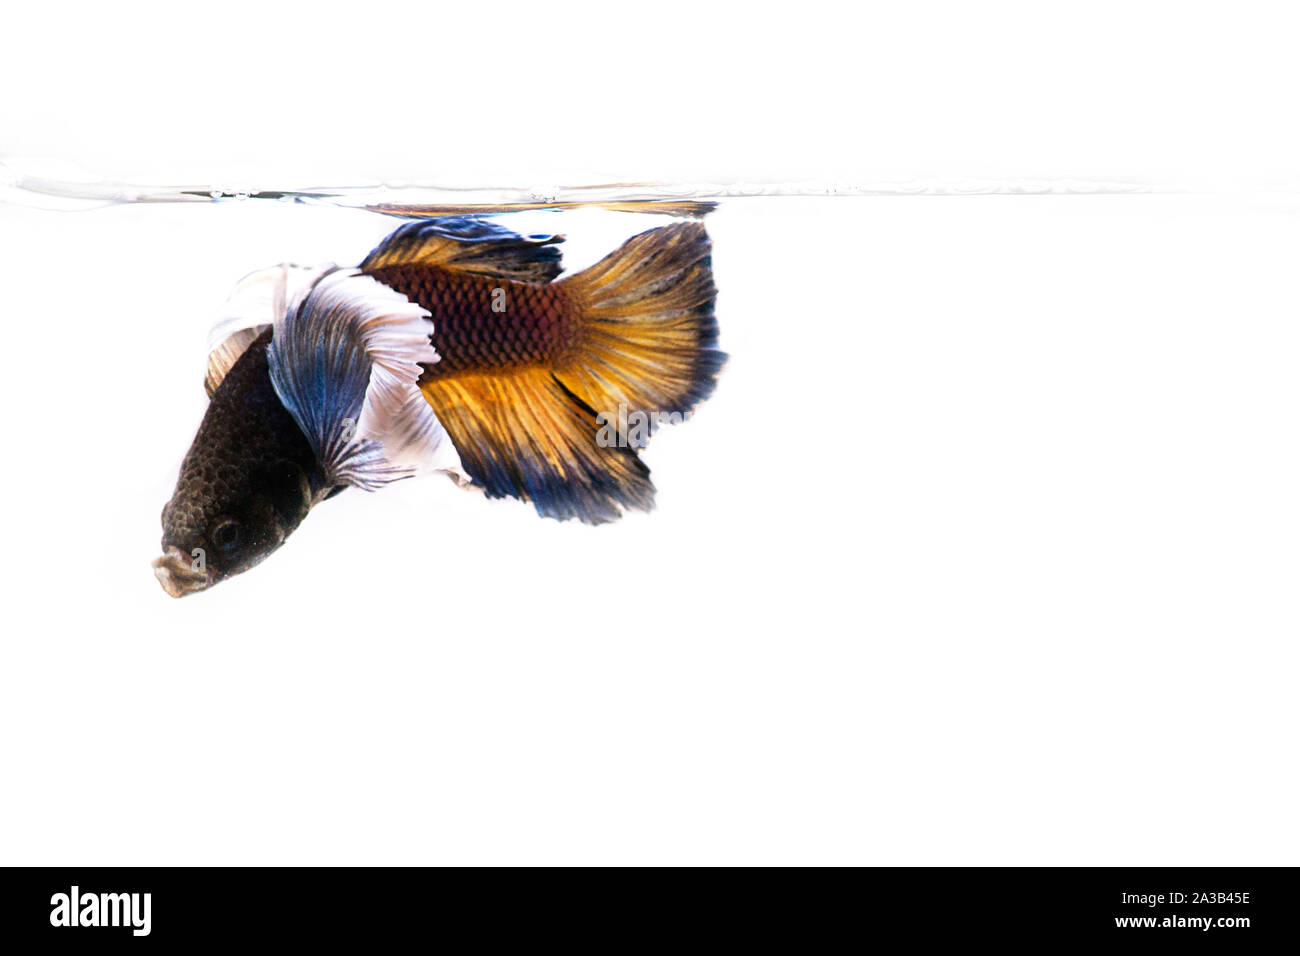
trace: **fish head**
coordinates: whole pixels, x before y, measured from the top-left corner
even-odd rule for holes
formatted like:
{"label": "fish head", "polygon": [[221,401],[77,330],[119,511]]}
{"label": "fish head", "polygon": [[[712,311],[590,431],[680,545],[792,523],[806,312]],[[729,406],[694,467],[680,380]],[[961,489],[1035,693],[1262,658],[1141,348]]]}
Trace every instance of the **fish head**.
{"label": "fish head", "polygon": [[223,580],[255,566],[280,547],[305,516],[313,501],[311,483],[302,466],[290,460],[281,460],[267,467],[249,468],[227,467],[188,455],[174,493],[162,512],[162,555],[153,561],[154,574],[165,591],[174,598],[205,590]]}

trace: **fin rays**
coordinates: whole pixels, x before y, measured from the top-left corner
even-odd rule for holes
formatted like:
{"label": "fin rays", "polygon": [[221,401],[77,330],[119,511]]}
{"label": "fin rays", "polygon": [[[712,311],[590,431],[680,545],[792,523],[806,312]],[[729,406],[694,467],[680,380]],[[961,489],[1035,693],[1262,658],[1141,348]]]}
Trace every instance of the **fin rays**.
{"label": "fin rays", "polygon": [[424,383],[423,390],[460,453],[462,465],[489,497],[525,497],[542,515],[559,519],[578,518],[592,524],[615,520],[624,508],[649,510],[654,498],[648,470],[631,447],[600,447],[595,412],[545,369],[536,368],[514,375],[461,375]]}
{"label": "fin rays", "polygon": [[494,223],[468,217],[448,217],[435,221],[415,221],[396,230],[371,252],[361,265],[362,272],[370,272],[388,266],[420,264],[426,266],[435,266],[525,282],[544,283],[551,281],[562,272],[561,255],[558,246],[564,237],[555,235],[522,236]]}

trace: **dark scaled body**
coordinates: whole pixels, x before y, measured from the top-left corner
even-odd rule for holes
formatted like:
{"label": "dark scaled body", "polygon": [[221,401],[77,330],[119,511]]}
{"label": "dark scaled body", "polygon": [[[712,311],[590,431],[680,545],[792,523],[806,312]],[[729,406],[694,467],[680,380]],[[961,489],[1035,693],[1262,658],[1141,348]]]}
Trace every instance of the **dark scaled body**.
{"label": "dark scaled body", "polygon": [[430,311],[435,331],[431,341],[442,360],[426,369],[422,383],[459,374],[566,364],[581,348],[582,319],[563,286],[518,282],[503,278],[465,274],[448,269],[401,265],[376,268],[368,273]]}
{"label": "dark scaled body", "polygon": [[164,556],[155,562],[155,573],[169,593],[200,590],[225,577],[247,569],[275,550],[303,519],[313,503],[329,492],[323,473],[304,434],[275,393],[268,371],[267,348],[272,336],[268,329],[238,359],[212,398],[191,447],[183,461],[175,492],[162,513]]}

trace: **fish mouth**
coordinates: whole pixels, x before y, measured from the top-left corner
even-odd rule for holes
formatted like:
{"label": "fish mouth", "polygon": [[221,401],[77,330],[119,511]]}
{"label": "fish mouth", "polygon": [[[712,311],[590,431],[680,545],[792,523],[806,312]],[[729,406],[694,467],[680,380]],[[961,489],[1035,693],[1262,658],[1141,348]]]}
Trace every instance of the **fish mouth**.
{"label": "fish mouth", "polygon": [[206,589],[213,583],[210,573],[205,570],[194,570],[191,557],[175,546],[167,547],[165,553],[151,562],[155,575],[163,589],[173,598],[177,598]]}

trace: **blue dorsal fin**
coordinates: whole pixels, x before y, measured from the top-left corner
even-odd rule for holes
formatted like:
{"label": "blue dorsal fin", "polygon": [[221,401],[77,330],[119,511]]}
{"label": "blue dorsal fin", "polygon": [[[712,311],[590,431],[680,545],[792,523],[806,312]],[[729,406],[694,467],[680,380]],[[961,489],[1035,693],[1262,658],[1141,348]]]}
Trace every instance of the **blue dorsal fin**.
{"label": "blue dorsal fin", "polygon": [[548,283],[562,272],[561,254],[558,245],[565,238],[560,235],[521,235],[491,221],[465,216],[450,216],[432,220],[419,220],[404,225],[393,232],[368,255],[359,268],[368,274],[383,268],[407,265],[433,266],[524,282]]}

